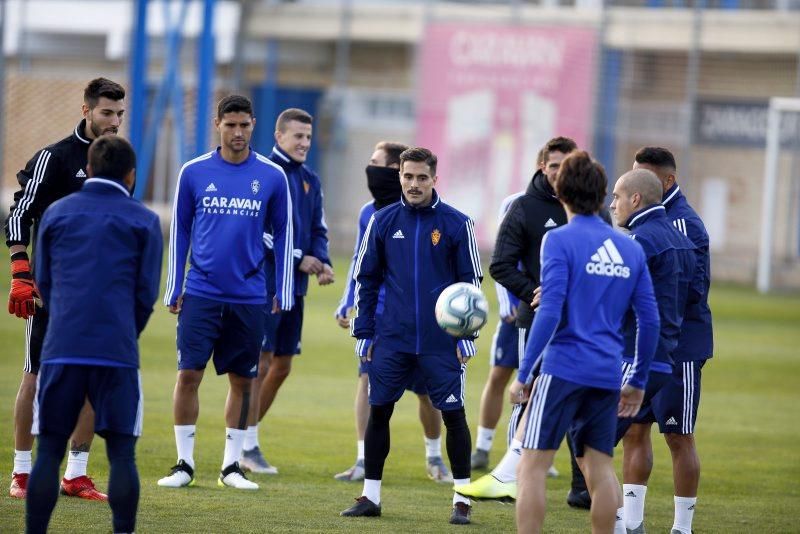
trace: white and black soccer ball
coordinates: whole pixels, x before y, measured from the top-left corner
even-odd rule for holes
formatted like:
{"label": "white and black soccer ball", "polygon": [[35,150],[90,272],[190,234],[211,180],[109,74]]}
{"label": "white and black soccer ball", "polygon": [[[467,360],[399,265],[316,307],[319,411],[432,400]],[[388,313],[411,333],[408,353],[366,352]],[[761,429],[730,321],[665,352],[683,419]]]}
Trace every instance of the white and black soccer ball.
{"label": "white and black soccer ball", "polygon": [[488,320],[488,301],[479,288],[472,284],[460,282],[451,285],[444,289],[436,301],[435,314],[437,322],[442,329],[449,334],[456,337],[463,337],[472,335],[482,328]]}

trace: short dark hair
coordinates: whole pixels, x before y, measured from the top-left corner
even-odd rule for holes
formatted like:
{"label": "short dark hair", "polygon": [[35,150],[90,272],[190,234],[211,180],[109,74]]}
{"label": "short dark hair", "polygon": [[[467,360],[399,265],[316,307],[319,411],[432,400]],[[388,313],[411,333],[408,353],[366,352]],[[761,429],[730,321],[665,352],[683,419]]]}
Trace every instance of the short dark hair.
{"label": "short dark hair", "polygon": [[405,161],[422,162],[430,166],[431,176],[435,176],[438,159],[436,155],[426,148],[420,147],[413,147],[415,148],[410,148],[402,152],[399,157],[401,166]]}
{"label": "short dark hair", "polygon": [[375,146],[375,150],[383,150],[386,155],[386,165],[388,166],[400,164],[400,155],[409,148],[408,145],[396,142],[386,141],[381,141]]}
{"label": "short dark hair", "polygon": [[232,113],[243,112],[253,116],[253,109],[251,101],[247,97],[240,95],[229,95],[220,100],[217,107],[217,118],[221,120],[226,113]]}
{"label": "short dark hair", "polygon": [[546,152],[546,147],[542,147],[538,152],[536,158],[536,165],[539,166],[544,165],[545,156]]}
{"label": "short dark hair", "polygon": [[92,176],[103,177],[121,181],[126,177],[131,170],[135,169],[136,163],[136,156],[131,144],[121,136],[113,135],[107,135],[96,138],[89,147],[88,156],[88,162]]}
{"label": "short dark hair", "polygon": [[289,108],[281,112],[276,121],[276,131],[284,132],[288,123],[292,121],[297,121],[309,125],[313,123],[313,116],[304,110],[297,108]]}
{"label": "short dark hair", "polygon": [[577,149],[577,144],[573,139],[559,136],[548,141],[544,148],[544,153],[542,161],[544,164],[549,158],[550,153],[555,152],[560,152],[566,154],[568,154]]}
{"label": "short dark hair", "polygon": [[562,161],[555,183],[555,190],[560,200],[567,204],[575,214],[590,214],[598,212],[603,205],[606,193],[607,180],[604,168],[599,162],[594,161],[586,151],[574,151]]}
{"label": "short dark hair", "polygon": [[668,168],[674,171],[677,170],[675,158],[671,151],[666,148],[652,146],[648,146],[639,149],[635,156],[635,161],[640,164],[644,164],[651,165],[655,167]]}
{"label": "short dark hair", "polygon": [[95,108],[100,98],[104,97],[114,101],[118,101],[125,98],[125,89],[119,84],[103,77],[92,79],[85,88],[84,93],[84,103],[91,109]]}

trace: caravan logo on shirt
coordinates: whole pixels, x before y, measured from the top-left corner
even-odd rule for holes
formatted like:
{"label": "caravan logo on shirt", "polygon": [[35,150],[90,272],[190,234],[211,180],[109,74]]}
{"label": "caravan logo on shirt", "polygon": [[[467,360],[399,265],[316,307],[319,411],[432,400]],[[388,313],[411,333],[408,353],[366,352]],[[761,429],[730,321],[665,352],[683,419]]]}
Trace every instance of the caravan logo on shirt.
{"label": "caravan logo on shirt", "polygon": [[258,217],[262,206],[262,201],[245,198],[218,196],[204,196],[201,200],[203,208],[203,213],[223,215],[243,216]]}
{"label": "caravan logo on shirt", "polygon": [[624,265],[624,261],[618,250],[611,239],[606,239],[603,243],[591,257],[591,261],[587,263],[585,269],[588,274],[626,278],[630,278],[630,268]]}

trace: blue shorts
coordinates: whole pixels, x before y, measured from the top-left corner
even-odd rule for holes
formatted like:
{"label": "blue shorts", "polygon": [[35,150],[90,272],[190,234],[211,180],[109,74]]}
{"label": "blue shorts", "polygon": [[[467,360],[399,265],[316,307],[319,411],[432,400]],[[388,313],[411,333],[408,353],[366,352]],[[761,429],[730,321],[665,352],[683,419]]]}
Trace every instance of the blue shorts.
{"label": "blue shorts", "polygon": [[143,419],[143,400],[140,375],[138,368],[68,364],[49,364],[44,361],[37,378],[37,392],[34,404],[34,419],[32,434],[48,433],[67,437],[72,434],[87,396],[95,412],[95,432],[104,437],[109,432],[134,436],[141,436]]}
{"label": "blue shorts", "polygon": [[301,334],[303,323],[304,297],[297,295],[295,299],[295,304],[291,311],[283,311],[278,314],[271,313],[272,303],[272,298],[269,299],[269,305],[265,308],[266,316],[264,324],[264,333],[261,348],[261,352],[271,352],[278,356],[293,356],[301,353]]}
{"label": "blue shorts", "polygon": [[[671,379],[672,374],[657,372],[651,370],[649,374],[644,397],[640,410],[636,417],[630,418],[620,418],[617,422],[616,443],[619,443],[632,424],[646,424],[651,423],[655,420],[653,412],[652,400]],[[622,367],[623,381],[632,366],[632,363],[623,362]]]}
{"label": "blue shorts", "polygon": [[193,295],[185,295],[177,327],[178,369],[203,370],[212,356],[217,374],[231,373],[251,379],[257,375],[259,359],[259,343],[263,336],[263,305],[241,304],[232,304]]}
{"label": "blue shorts", "polygon": [[366,363],[369,380],[369,401],[371,405],[384,405],[398,402],[406,389],[412,387],[415,373],[420,373],[434,407],[442,411],[453,410],[463,408],[466,367],[459,362],[455,352],[451,355],[418,355],[385,350],[373,344],[372,360]]}
{"label": "blue shorts", "polygon": [[700,399],[701,385],[701,370],[706,361],[675,363],[673,373],[658,395],[653,398],[652,405],[653,416],[659,427],[660,433],[689,434],[694,434]]}
{"label": "blue shorts", "polygon": [[[427,388],[424,377],[420,368],[417,368],[414,372],[405,388],[406,389],[418,395],[428,395]],[[369,371],[367,369],[370,362],[361,362],[359,359],[359,376]]]}
{"label": "blue shorts", "polygon": [[526,330],[517,328],[513,323],[509,324],[502,320],[499,320],[495,333],[492,339],[492,344],[490,354],[490,362],[492,366],[496,366],[515,369],[519,366],[520,355],[524,350]]}
{"label": "blue shorts", "polygon": [[582,457],[586,446],[612,456],[615,444],[619,390],[611,390],[584,386],[544,373],[537,378],[532,398],[523,443],[524,449],[557,450],[568,430],[572,438],[576,457]]}

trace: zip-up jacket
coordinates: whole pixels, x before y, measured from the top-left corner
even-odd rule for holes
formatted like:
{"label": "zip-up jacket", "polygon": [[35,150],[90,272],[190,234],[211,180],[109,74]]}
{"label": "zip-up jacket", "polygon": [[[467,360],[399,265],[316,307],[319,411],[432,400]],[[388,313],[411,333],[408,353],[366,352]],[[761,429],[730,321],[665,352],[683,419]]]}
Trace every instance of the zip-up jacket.
{"label": "zip-up jacket", "polygon": [[[303,295],[307,294],[309,275],[298,269],[303,256],[308,255],[315,257],[325,264],[332,265],[328,249],[328,238],[323,205],[323,196],[320,177],[304,164],[295,161],[276,145],[272,149],[269,159],[282,168],[286,175],[289,185],[293,207],[294,247],[293,254],[295,295]],[[269,288],[276,287],[273,280],[275,258],[273,251],[274,232],[268,229],[263,238],[268,250],[265,265]]]}
{"label": "zip-up jacket", "polygon": [[[418,354],[454,355],[457,344],[463,356],[472,356],[477,352],[472,337],[458,340],[446,333],[438,326],[435,316],[435,304],[442,291],[455,282],[465,282],[480,286],[482,274],[474,230],[474,223],[470,218],[441,201],[434,190],[432,202],[428,207],[416,208],[408,205],[404,199],[377,212],[370,219],[359,252],[355,268],[355,316],[351,324],[351,334],[357,339],[356,352],[360,357],[366,355],[370,344],[375,342],[391,351]],[[385,288],[384,309],[376,324],[376,311],[381,285]]]}
{"label": "zip-up jacket", "polygon": [[702,282],[692,288],[691,304],[685,314],[678,345],[673,354],[676,363],[707,360],[713,356],[713,335],[712,316],[708,301],[711,274],[710,267],[709,237],[703,222],[685,198],[677,184],[665,193],[662,202],[666,209],[666,213],[672,224],[692,241],[696,247],[697,262]]}
{"label": "zip-up jacket", "polygon": [[[660,326],[657,348],[651,367],[651,371],[672,374],[673,363],[672,354],[677,346],[686,309],[690,304],[690,291],[702,282],[701,271],[695,267],[697,262],[694,244],[684,235],[676,230],[667,217],[665,209],[661,204],[655,204],[633,213],[625,225],[631,232],[630,237],[636,240],[644,250],[659,312]],[[635,316],[632,311],[627,315],[623,329],[625,341],[624,356],[627,362],[633,359],[636,348],[636,336],[637,332]]]}
{"label": "zip-up jacket", "polygon": [[542,172],[537,170],[524,194],[513,202],[505,215],[499,228],[490,266],[490,272],[495,281],[504,287],[521,301],[518,307],[517,326],[521,328],[529,328],[533,319],[533,311],[530,306],[535,288],[540,285],[540,249],[543,236],[551,229],[564,225],[567,221],[566,214]]}
{"label": "zip-up jacket", "polygon": [[[166,289],[164,305],[173,306],[182,292],[223,302],[247,304],[266,304],[268,291],[277,296],[281,309],[290,310],[294,304],[292,253],[293,232],[291,216],[292,208],[286,177],[281,168],[251,149],[248,158],[238,165],[222,159],[219,148],[184,164],[181,170],[176,186],[171,227]],[[275,286],[268,287],[263,267],[266,251],[262,237],[268,224],[274,231],[277,261],[273,265]],[[190,265],[184,287],[184,268],[191,245]]]}
{"label": "zip-up jacket", "polygon": [[35,272],[42,298],[49,314],[48,330],[42,352],[42,363],[81,364],[139,368],[138,338],[147,323],[158,295],[163,247],[162,236],[158,216],[129,195],[128,190],[118,181],[96,177],[87,180],[81,190],[52,204],[41,219],[36,250],[38,255]]}
{"label": "zip-up jacket", "polygon": [[639,389],[645,389],[651,361],[658,341],[659,317],[645,255],[640,245],[610,227],[599,217],[591,215],[575,215],[568,225],[547,234],[542,243],[542,289],[541,300],[519,370],[519,381],[529,383],[533,380],[532,371],[538,359],[542,357],[541,372],[584,386],[613,390],[620,389],[623,346],[622,325],[627,310],[633,306],[638,322],[637,354],[627,383]]}
{"label": "zip-up jacket", "polygon": [[38,151],[17,175],[17,180],[20,185],[20,190],[16,192],[5,226],[6,242],[8,246],[19,245],[27,246],[36,239],[31,236],[31,227],[34,226],[34,233],[47,207],[57,200],[81,189],[86,177],[86,167],[89,147],[91,142],[85,135],[86,120],[82,120],[69,136]]}

